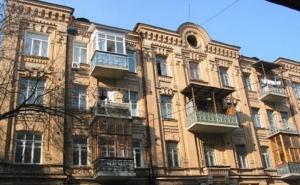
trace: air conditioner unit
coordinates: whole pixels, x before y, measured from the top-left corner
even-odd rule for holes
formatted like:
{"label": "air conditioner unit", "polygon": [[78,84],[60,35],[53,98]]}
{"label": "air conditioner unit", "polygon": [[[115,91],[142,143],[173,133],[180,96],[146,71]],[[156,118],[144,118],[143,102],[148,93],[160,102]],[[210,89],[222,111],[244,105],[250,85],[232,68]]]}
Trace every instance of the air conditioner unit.
{"label": "air conditioner unit", "polygon": [[80,63],[77,63],[73,62],[72,64],[72,68],[80,68]]}

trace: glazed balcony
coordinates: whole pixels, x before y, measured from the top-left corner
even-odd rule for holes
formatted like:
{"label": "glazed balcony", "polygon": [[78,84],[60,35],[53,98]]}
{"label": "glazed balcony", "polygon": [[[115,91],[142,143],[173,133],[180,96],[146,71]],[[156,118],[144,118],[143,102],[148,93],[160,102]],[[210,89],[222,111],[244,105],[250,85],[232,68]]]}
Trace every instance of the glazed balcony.
{"label": "glazed balcony", "polygon": [[100,158],[95,161],[94,166],[95,172],[95,176],[96,180],[122,180],[132,177],[136,176],[134,169],[134,160],[132,159],[122,159],[116,158],[110,159],[104,158]]}
{"label": "glazed balcony", "polygon": [[279,133],[290,134],[294,135],[298,135],[299,133],[297,129],[294,125],[295,124],[289,123],[287,124],[282,125],[279,127],[270,127],[268,131],[268,137],[271,137]]}
{"label": "glazed balcony", "polygon": [[280,175],[282,179],[296,179],[300,178],[300,163],[285,163],[287,164],[283,164],[278,167],[277,166],[277,171],[278,175]]}
{"label": "glazed balcony", "polygon": [[130,119],[132,118],[131,107],[130,103],[123,103],[107,101],[99,101],[95,103],[93,111],[93,114],[96,118],[96,116],[111,117],[117,118]]}
{"label": "glazed balcony", "polygon": [[231,131],[239,127],[238,125],[237,116],[225,115],[225,114],[209,112],[199,111],[194,111],[188,115],[188,121],[187,130],[192,131],[190,132],[207,133],[226,133]]}
{"label": "glazed balcony", "polygon": [[96,78],[101,78],[99,77],[105,78],[109,78],[118,79],[123,77],[128,71],[128,65],[127,56],[122,54],[113,53],[102,51],[96,50],[92,58],[92,71],[91,75],[95,77]]}
{"label": "glazed balcony", "polygon": [[285,89],[279,86],[276,86],[268,85],[266,86],[261,88],[260,91],[260,99],[261,101],[274,102],[279,102],[286,99],[287,97],[287,93],[286,95]]}

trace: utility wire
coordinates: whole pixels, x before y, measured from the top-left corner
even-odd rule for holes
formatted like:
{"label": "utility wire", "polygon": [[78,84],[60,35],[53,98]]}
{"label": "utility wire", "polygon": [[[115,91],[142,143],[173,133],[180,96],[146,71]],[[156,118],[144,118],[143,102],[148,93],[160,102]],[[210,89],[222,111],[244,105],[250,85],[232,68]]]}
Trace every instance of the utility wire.
{"label": "utility wire", "polygon": [[207,19],[203,22],[199,25],[203,25],[209,22],[226,11],[232,7],[234,5],[240,1],[241,0],[236,0],[230,4],[215,14]]}

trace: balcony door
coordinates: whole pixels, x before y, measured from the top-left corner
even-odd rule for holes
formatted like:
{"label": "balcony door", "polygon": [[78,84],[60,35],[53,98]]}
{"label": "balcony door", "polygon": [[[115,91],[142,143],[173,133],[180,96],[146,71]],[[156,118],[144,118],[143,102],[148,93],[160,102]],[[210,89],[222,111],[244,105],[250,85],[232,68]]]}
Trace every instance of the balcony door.
{"label": "balcony door", "polygon": [[212,144],[205,144],[204,147],[205,156],[206,166],[209,167],[211,166],[215,166],[215,159],[214,148]]}

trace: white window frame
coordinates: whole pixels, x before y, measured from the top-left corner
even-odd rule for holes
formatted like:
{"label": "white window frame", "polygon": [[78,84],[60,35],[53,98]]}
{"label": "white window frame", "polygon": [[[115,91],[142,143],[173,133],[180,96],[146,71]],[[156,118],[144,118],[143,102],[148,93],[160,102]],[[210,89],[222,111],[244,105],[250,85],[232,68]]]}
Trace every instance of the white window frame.
{"label": "white window frame", "polygon": [[[126,55],[126,49],[125,34],[115,33],[116,32],[101,31],[97,31],[96,34],[96,50],[108,52],[110,52],[111,51],[107,51],[107,41],[109,40],[114,42],[115,44],[115,52],[111,52],[114,53],[124,55]],[[104,50],[100,50],[99,46],[100,42],[100,38],[101,39],[99,35],[100,35],[103,34],[104,36]],[[117,53],[117,42],[121,43],[122,43],[123,47],[123,53]],[[117,41],[117,37],[122,38],[122,42],[118,41]],[[114,37],[114,40],[108,39],[108,36],[110,36]]]}
{"label": "white window frame", "polygon": [[[128,66],[128,71],[134,73],[138,72],[137,71],[137,66],[136,55],[136,51],[131,50],[127,50],[127,54]],[[132,57],[134,62],[133,66],[134,64],[134,71],[130,71],[129,64],[129,53],[133,53],[133,56]]]}
{"label": "white window frame", "polygon": [[259,113],[261,111],[257,108],[251,108],[252,118],[253,121],[256,128],[264,128],[263,124],[262,123],[261,117]]}
{"label": "white window frame", "polygon": [[253,91],[254,90],[251,82],[251,78],[250,74],[244,74],[244,80],[247,92],[248,91]]}
{"label": "white window frame", "polygon": [[[162,73],[157,75],[166,76],[170,76],[170,73],[169,68],[167,64],[167,58],[166,56],[158,55],[155,58],[156,66],[159,65],[160,65],[160,73]],[[157,73],[159,72],[157,68]]]}
{"label": "white window frame", "polygon": [[[27,140],[26,137],[27,134],[31,132],[17,132],[16,135],[15,140],[14,157],[14,163],[21,164],[41,164],[43,163],[42,158],[43,160],[43,136],[42,134],[38,134],[41,136],[41,140],[35,140],[35,135],[39,135],[37,134],[32,132],[33,138],[33,140]],[[31,148],[31,162],[29,163],[24,162],[25,157],[26,141],[32,141]],[[16,162],[16,154],[17,146],[18,146],[17,142],[22,142],[23,151],[22,152],[22,162]],[[36,148],[35,144],[38,143],[40,143],[40,150],[41,148],[40,157],[40,161],[39,163],[35,163],[33,162],[34,158],[34,149]],[[18,134],[23,134],[25,135],[23,140],[18,140],[17,137]]]}
{"label": "white window frame", "polygon": [[[19,93],[20,94],[18,95],[23,97],[26,102],[26,104],[31,104],[30,99],[28,99],[32,94],[31,89],[34,88],[35,88],[34,93],[33,91],[34,95],[32,97],[34,100],[34,104],[42,105],[44,101],[45,87],[45,83],[47,82],[43,79],[36,79],[24,78],[20,78]],[[22,81],[23,79],[26,83],[26,92],[21,92],[22,89],[21,86]],[[42,84],[43,90],[42,94],[39,94],[39,83],[44,83]],[[33,82],[37,85],[34,87],[30,86]],[[41,103],[37,102],[37,98],[41,98]],[[19,104],[23,103],[25,102],[20,102],[21,100],[19,96],[19,98]]]}
{"label": "white window frame", "polygon": [[[173,97],[171,96],[166,95],[162,95],[160,96],[161,106],[161,114],[163,115],[161,115],[163,119],[174,119],[174,115],[173,114],[174,110],[172,109],[174,109],[173,104]],[[170,102],[163,102],[163,98],[166,97],[170,98]],[[169,107],[171,107],[171,110],[169,110]],[[163,113],[165,112],[166,114]]]}
{"label": "white window frame", "polygon": [[[88,110],[87,109],[88,105],[87,92],[87,87],[83,86],[81,86],[77,85],[79,86],[74,86],[71,88],[79,88],[77,87],[85,89],[85,91],[86,92],[82,93],[78,91],[76,92],[78,92],[78,96],[75,96],[79,98],[77,100],[79,101],[76,101],[77,107],[73,107],[74,103],[73,105],[73,101],[72,104],[72,108],[75,109],[82,111]],[[86,104],[84,108],[82,110],[81,105],[81,98],[83,97],[85,98],[85,102]],[[74,100],[73,97],[74,99],[74,95],[72,90],[72,101]]]}
{"label": "white window frame", "polygon": [[[167,150],[168,166],[171,168],[176,168],[180,167],[180,158],[179,153],[178,142],[174,141],[167,141]],[[171,155],[171,160],[172,164],[170,166],[169,161],[170,159],[168,158],[169,156],[169,152]],[[175,161],[176,154],[177,154],[177,158],[178,166],[176,166]]]}
{"label": "white window frame", "polygon": [[219,68],[219,73],[221,80],[222,86],[225,87],[231,87],[231,82],[228,71],[228,68],[222,67]]}
{"label": "white window frame", "polygon": [[[87,64],[88,62],[88,56],[87,45],[84,43],[77,42],[73,42],[73,58],[72,63],[79,64]],[[75,57],[75,49],[78,49],[79,50],[78,57],[79,55],[79,59],[78,61],[74,61]],[[86,52],[85,62],[82,62],[82,50],[85,50]]]}
{"label": "white window frame", "polygon": [[[134,164],[135,168],[140,168],[144,167],[143,152],[142,146],[140,141],[134,141],[140,145],[137,147],[134,146],[133,148]],[[136,154],[139,153],[140,155],[140,161],[141,165],[139,166],[136,165]]]}
{"label": "white window frame", "polygon": [[[87,138],[81,138],[86,140],[86,144],[77,144],[73,143],[73,151],[78,151],[79,155],[78,156],[78,165],[74,165],[73,163],[73,166],[88,166],[88,143]],[[83,165],[81,161],[81,157],[82,151],[83,151],[86,150],[86,161],[87,161],[86,165]]]}
{"label": "white window frame", "polygon": [[201,76],[199,68],[199,64],[198,64],[194,62],[189,62],[189,70],[190,70],[189,72],[192,79],[196,80],[200,80],[201,79],[200,75]]}
{"label": "white window frame", "polygon": [[[236,145],[236,153],[238,162],[239,168],[246,169],[244,168],[248,168],[247,157],[247,150],[246,145]],[[245,150],[246,153],[242,154],[243,153],[239,153],[237,146],[243,146]]]}
{"label": "white window frame", "polygon": [[[208,166],[215,166],[216,164],[216,159],[214,149],[214,145],[210,144],[204,144],[205,158],[207,167]],[[212,161],[210,160],[211,158],[211,156],[213,160]],[[207,160],[208,158],[209,160],[209,161]]]}
{"label": "white window frame", "polygon": [[[31,32],[27,32],[25,33],[24,48],[24,54],[26,55],[37,56],[44,57],[48,57],[49,53],[49,35],[48,35],[41,33]],[[39,49],[38,53],[39,53],[38,55],[34,55],[33,52],[33,45],[34,41],[38,41],[40,42]],[[47,43],[47,47],[46,56],[42,56],[42,43]],[[30,48],[30,52],[28,53],[26,53],[26,47],[28,43],[27,42],[28,36],[30,39],[31,41]],[[33,36],[37,36],[39,35],[41,36],[45,36],[48,38],[46,39],[42,39],[36,38]],[[34,37],[30,37],[29,36],[30,35]]]}
{"label": "white window frame", "polygon": [[261,152],[263,163],[265,169],[269,169],[273,167],[272,166],[270,158],[270,152],[269,147],[265,146],[262,146],[261,151],[263,152]]}
{"label": "white window frame", "polygon": [[298,101],[300,101],[300,83],[297,83],[293,82],[292,84],[292,88],[295,96]]}

